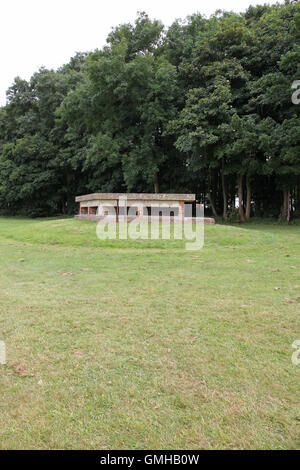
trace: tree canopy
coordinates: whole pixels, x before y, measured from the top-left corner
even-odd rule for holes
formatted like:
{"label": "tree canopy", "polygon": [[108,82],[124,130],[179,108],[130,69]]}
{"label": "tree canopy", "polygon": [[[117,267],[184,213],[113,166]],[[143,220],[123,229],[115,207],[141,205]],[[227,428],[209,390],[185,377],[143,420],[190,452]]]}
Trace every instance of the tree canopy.
{"label": "tree canopy", "polygon": [[56,71],[42,68],[27,81],[17,77],[7,92],[7,104],[0,108],[0,200],[2,213],[36,216],[75,212],[74,195],[95,191],[124,192],[193,192],[214,215],[246,221],[252,216],[277,217],[289,220],[300,215],[300,107],[292,97],[300,85],[300,3],[288,0],[283,4],[249,7],[245,13],[218,11],[208,19],[198,13],[183,20],[176,20],[168,29],[159,21],[150,19],[146,13],[139,13],[134,24],[122,24],[112,29],[105,46],[90,53],[79,53]]}

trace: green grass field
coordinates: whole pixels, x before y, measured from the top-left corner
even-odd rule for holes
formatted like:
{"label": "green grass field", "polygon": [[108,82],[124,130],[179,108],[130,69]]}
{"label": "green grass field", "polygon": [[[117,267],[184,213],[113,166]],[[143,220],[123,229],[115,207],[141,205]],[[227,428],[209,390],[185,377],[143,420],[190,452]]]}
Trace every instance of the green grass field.
{"label": "green grass field", "polygon": [[262,448],[275,449],[300,448],[300,367],[291,363],[292,343],[300,337],[300,226],[250,224],[243,226],[214,225],[205,227],[205,247],[199,251],[185,251],[183,241],[126,240],[100,241],[95,235],[96,222],[71,219],[40,219],[0,218],[0,340],[6,341],[7,365],[0,365],[0,445],[2,449],[143,449]]}

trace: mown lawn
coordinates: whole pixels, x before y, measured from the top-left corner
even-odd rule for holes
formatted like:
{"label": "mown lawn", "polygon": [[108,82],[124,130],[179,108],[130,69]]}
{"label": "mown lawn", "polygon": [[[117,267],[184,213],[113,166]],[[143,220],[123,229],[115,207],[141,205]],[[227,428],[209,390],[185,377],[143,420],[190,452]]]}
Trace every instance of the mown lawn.
{"label": "mown lawn", "polygon": [[292,344],[300,336],[300,226],[260,225],[234,226],[205,226],[205,247],[199,251],[185,251],[183,241],[99,241],[95,234],[96,222],[68,219],[39,219],[0,218],[0,339],[6,342],[8,364],[0,366],[0,448],[5,449],[101,449],[136,449],[269,448],[275,449],[300,448],[300,366],[291,364]]}

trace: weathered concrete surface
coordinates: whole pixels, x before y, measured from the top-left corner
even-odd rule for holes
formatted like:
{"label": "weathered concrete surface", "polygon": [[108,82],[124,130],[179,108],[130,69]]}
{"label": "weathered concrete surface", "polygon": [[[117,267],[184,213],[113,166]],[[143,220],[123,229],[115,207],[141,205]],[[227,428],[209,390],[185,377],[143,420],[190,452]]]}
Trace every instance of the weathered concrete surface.
{"label": "weathered concrete surface", "polygon": [[177,194],[155,193],[98,193],[94,193],[75,197],[75,201],[77,202],[99,200],[115,200],[120,198],[125,197],[129,200],[157,201],[188,201],[190,202],[195,201],[195,194]]}
{"label": "weathered concrete surface", "polygon": [[[165,223],[169,222],[172,223],[200,223],[203,219],[205,224],[215,224],[215,219],[211,218],[187,217],[182,218],[174,217],[168,218],[170,217],[152,217],[152,218],[145,216],[139,217],[133,218],[135,217],[128,217],[120,216],[118,222],[125,222],[123,221],[129,222],[133,220],[140,221],[149,222],[153,221],[154,223],[159,221]],[[116,218],[112,216],[110,217],[106,217],[89,214],[90,215],[84,214],[75,215],[76,218],[88,220],[93,220],[98,221],[103,220],[112,221]]]}

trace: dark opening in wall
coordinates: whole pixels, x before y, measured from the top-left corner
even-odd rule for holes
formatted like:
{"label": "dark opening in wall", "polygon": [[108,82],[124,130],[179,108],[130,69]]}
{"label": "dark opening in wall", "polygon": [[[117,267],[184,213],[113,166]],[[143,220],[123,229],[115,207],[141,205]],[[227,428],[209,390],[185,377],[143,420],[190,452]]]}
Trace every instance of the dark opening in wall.
{"label": "dark opening in wall", "polygon": [[[126,214],[127,212],[127,215],[133,216],[133,217],[138,215],[138,207],[134,206],[131,206],[126,208],[127,209]],[[124,215],[125,210],[125,207],[123,206],[119,207],[119,215]],[[130,210],[130,215],[129,213]]]}
{"label": "dark opening in wall", "polygon": [[97,210],[99,208],[96,206],[91,207],[89,209],[89,213],[93,215],[96,215],[97,214]]}
{"label": "dark opening in wall", "polygon": [[175,207],[176,208],[160,207],[153,207],[149,206],[151,207],[144,207],[143,215],[146,216],[150,216],[162,217],[160,216],[169,217],[167,216],[172,217],[178,216],[179,212],[179,209]]}
{"label": "dark opening in wall", "polygon": [[103,213],[104,215],[115,216],[117,212],[115,211],[117,211],[117,207],[109,206],[104,206],[103,209]]}

